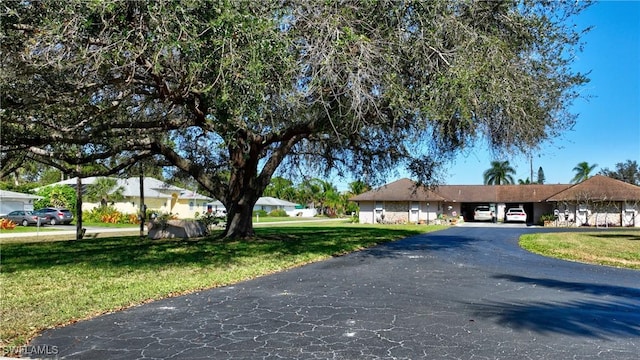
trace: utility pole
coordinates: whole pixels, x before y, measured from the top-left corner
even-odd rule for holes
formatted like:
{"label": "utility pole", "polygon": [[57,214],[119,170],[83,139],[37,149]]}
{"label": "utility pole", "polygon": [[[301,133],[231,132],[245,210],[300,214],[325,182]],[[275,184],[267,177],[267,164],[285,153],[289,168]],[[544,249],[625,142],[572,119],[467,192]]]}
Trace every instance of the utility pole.
{"label": "utility pole", "polygon": [[533,168],[532,155],[531,152],[529,156],[530,158],[530,183],[532,184],[534,183],[533,174]]}

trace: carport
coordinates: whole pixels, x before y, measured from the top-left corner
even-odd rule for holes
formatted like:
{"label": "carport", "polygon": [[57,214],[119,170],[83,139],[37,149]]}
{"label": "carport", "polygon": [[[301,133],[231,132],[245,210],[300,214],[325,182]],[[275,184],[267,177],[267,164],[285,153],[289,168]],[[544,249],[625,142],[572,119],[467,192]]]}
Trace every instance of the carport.
{"label": "carport", "polygon": [[[497,204],[493,203],[483,202],[462,202],[461,205],[461,214],[463,215],[466,222],[471,222],[475,221],[474,218],[474,211],[476,207],[481,206],[487,206],[494,210],[494,213],[498,213],[498,208]],[[482,221],[485,222],[487,221]]]}
{"label": "carport", "polygon": [[[527,219],[526,223],[531,224],[535,222],[534,220],[536,216],[534,213],[534,205],[530,201],[526,203],[505,203],[502,213],[502,217],[501,220],[506,221],[506,213],[508,209],[513,208],[518,208],[522,207],[527,215]],[[538,216],[542,214],[538,214]]]}

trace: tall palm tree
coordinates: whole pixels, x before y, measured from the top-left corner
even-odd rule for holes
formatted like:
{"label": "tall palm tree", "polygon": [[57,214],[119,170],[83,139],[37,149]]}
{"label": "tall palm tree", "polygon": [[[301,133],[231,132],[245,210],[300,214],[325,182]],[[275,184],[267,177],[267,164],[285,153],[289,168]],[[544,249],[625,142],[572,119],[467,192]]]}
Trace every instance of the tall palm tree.
{"label": "tall palm tree", "polygon": [[586,162],[579,162],[573,169],[573,170],[576,174],[572,180],[570,181],[573,183],[578,183],[588,179],[590,177],[590,173],[597,167],[597,164],[590,165]]}
{"label": "tall palm tree", "polygon": [[514,180],[512,174],[515,174],[515,169],[509,165],[509,161],[491,161],[491,168],[485,171],[483,175],[485,184],[490,185],[513,184]]}

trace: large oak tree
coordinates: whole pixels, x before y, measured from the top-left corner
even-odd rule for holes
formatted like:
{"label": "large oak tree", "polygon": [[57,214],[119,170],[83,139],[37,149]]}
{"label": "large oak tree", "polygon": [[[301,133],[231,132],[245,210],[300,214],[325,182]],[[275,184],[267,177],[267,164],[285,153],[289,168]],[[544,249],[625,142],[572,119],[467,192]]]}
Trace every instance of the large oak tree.
{"label": "large oak tree", "polygon": [[438,165],[460,150],[480,140],[492,148],[506,150],[528,149],[572,126],[575,118],[566,110],[587,78],[570,70],[571,60],[580,46],[580,33],[569,20],[586,6],[582,2],[514,1],[310,1],[306,0],[218,1],[3,1],[2,5],[1,78],[3,172],[14,170],[22,159],[33,159],[81,173],[81,164],[92,164],[92,173],[113,173],[153,156],[190,175],[228,209],[227,237],[252,236],[251,210],[278,167],[307,166],[366,174],[369,180],[402,164],[418,179],[429,181]]}

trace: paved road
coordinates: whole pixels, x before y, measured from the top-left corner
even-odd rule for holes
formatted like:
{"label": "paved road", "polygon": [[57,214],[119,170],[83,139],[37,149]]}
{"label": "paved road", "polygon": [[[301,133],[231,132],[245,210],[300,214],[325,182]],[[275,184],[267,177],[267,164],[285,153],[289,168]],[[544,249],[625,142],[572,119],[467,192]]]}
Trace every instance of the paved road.
{"label": "paved road", "polygon": [[521,233],[550,230],[518,227],[454,227],[440,232],[408,238],[404,240],[231,286],[151,303],[44,333],[30,344],[41,349],[53,349],[63,359],[429,359],[638,359],[640,348],[640,272],[548,259],[519,250],[516,240]]}

